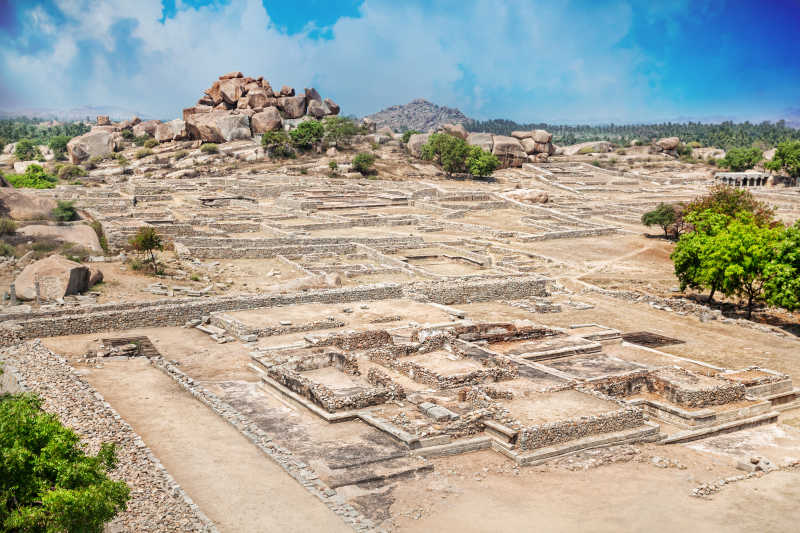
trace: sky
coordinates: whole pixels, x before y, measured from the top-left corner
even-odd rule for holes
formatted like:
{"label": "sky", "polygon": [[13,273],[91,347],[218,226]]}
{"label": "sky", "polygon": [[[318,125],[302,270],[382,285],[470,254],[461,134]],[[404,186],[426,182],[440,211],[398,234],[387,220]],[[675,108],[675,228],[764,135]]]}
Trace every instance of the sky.
{"label": "sky", "polygon": [[474,119],[506,118],[522,122],[579,123],[629,123],[694,120],[707,121],[800,119],[800,0],[583,0],[579,1],[451,0],[279,0],[0,0],[0,109],[67,109],[84,106],[116,106],[161,119],[179,117],[219,75],[236,70],[253,77],[264,76],[274,86],[314,87],[341,105],[343,114],[361,116],[418,98],[457,108]]}

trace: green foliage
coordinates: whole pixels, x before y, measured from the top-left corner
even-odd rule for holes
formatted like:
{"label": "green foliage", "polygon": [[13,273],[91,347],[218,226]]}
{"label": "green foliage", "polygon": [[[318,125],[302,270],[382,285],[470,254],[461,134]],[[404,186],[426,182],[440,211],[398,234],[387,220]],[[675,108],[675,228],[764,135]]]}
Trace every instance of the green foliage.
{"label": "green foliage", "polygon": [[3,531],[41,533],[69,532],[102,533],[104,524],[125,509],[130,490],[125,483],[111,480],[106,472],[115,466],[116,454],[113,444],[104,444],[96,456],[87,455],[81,448],[79,437],[71,430],[63,426],[54,415],[41,411],[41,401],[33,395],[0,396],[0,505],[0,527]]}
{"label": "green foliage", "polygon": [[15,248],[7,242],[0,241],[0,256],[7,257],[12,257],[15,253]]}
{"label": "green foliage", "polygon": [[188,151],[184,150],[181,150],[174,153],[173,156],[176,160],[179,160],[184,158],[188,155]]}
{"label": "green foliage", "polygon": [[496,119],[485,121],[472,121],[464,124],[467,130],[473,132],[486,132],[501,135],[510,135],[514,130],[527,131],[537,129],[545,129],[553,134],[553,142],[559,145],[569,145],[584,142],[605,140],[625,144],[633,140],[637,146],[647,145],[661,138],[677,136],[685,143],[699,142],[702,146],[722,148],[726,150],[737,147],[750,147],[759,142],[765,147],[776,146],[784,141],[800,140],[800,129],[789,127],[784,121],[764,122],[758,124],[725,122],[716,124],[688,123],[635,124],[625,125],[562,125],[541,123],[521,124],[508,120]]}
{"label": "green foliage", "polygon": [[58,170],[58,176],[60,179],[67,180],[87,175],[87,171],[80,167],[76,165],[67,164],[61,166]]}
{"label": "green foliage", "polygon": [[11,235],[15,234],[17,227],[16,222],[10,218],[6,217],[2,217],[0,220],[0,236],[5,235]]}
{"label": "green foliage", "polygon": [[44,157],[35,142],[30,139],[22,139],[17,142],[14,153],[15,157],[20,161],[32,161],[30,160],[44,161]]}
{"label": "green foliage", "polygon": [[135,138],[132,129],[122,129],[121,134],[122,138],[127,141],[133,141]]}
{"label": "green foliage", "polygon": [[129,243],[133,249],[141,253],[149,254],[150,261],[155,274],[158,270],[155,254],[155,250],[163,250],[164,247],[162,238],[152,226],[142,226],[134,236],[130,238]]}
{"label": "green foliage", "polygon": [[692,141],[686,144],[693,149],[702,147],[702,145],[700,142],[696,141]]}
{"label": "green foliage", "polygon": [[133,138],[133,141],[136,146],[144,146],[146,142],[152,139],[153,139],[153,137],[147,134],[144,135],[136,137]]}
{"label": "green foliage", "polygon": [[465,163],[468,171],[471,175],[479,177],[489,177],[500,165],[499,159],[493,154],[484,150],[477,146],[470,146],[468,155]]}
{"label": "green foliage", "polygon": [[219,151],[218,145],[213,143],[206,143],[201,146],[200,150],[202,153],[211,154],[217,154]]}
{"label": "green foliage", "polygon": [[[147,148],[142,148],[135,153],[135,157],[138,159],[141,159],[148,156],[153,155],[153,151],[151,149]],[[206,146],[208,145],[203,145]]]}
{"label": "green foliage", "polygon": [[670,227],[677,221],[678,217],[675,206],[661,202],[655,209],[645,213],[642,215],[641,220],[642,224],[648,227],[655,225],[660,226],[664,232],[666,237],[668,236]]}
{"label": "green foliage", "polygon": [[14,142],[23,139],[29,139],[36,145],[48,145],[51,138],[57,136],[66,136],[70,138],[86,133],[90,130],[90,126],[79,122],[61,124],[46,127],[42,125],[43,120],[39,119],[21,118],[6,119],[0,120],[0,137],[4,139],[6,143]]}
{"label": "green foliage", "polygon": [[67,152],[67,144],[72,137],[65,135],[57,135],[50,138],[47,145],[53,152],[56,159],[60,160],[64,160]]}
{"label": "green foliage", "polygon": [[23,174],[15,175],[6,175],[5,177],[12,186],[16,188],[26,188],[43,189],[54,188],[57,182],[57,178],[47,173],[41,165],[31,164],[27,168]]}
{"label": "green foliage", "polygon": [[691,146],[687,144],[679,143],[678,148],[677,146],[676,151],[679,157],[688,159],[691,158],[693,151]]}
{"label": "green foliage", "polygon": [[775,209],[763,202],[756,200],[749,190],[725,185],[713,185],[706,195],[696,198],[686,206],[686,215],[699,214],[707,210],[733,218],[743,211],[752,214],[756,223],[760,225],[771,225],[774,221]]}
{"label": "green foliage", "polygon": [[422,133],[416,130],[408,130],[403,133],[403,134],[401,139],[403,144],[407,144],[409,141],[411,136],[415,134],[417,134]]}
{"label": "green foliage", "polygon": [[785,170],[791,177],[800,178],[800,141],[786,142],[778,145],[775,155],[771,161],[765,163],[765,167],[770,170],[777,171]]}
{"label": "green foliage", "polygon": [[586,146],[581,148],[580,148],[577,153],[581,155],[584,155],[589,154],[595,152],[595,149],[591,146]]}
{"label": "green foliage", "polygon": [[779,242],[774,248],[774,254],[770,263],[766,268],[766,282],[764,286],[766,302],[792,311],[800,309],[800,219],[793,226],[785,229]]}
{"label": "green foliage", "polygon": [[153,148],[157,146],[158,146],[159,142],[154,138],[150,138],[146,140],[145,140],[143,144],[144,148]]}
{"label": "green foliage", "polygon": [[355,122],[347,117],[335,116],[325,117],[322,123],[323,129],[323,138],[326,143],[338,147],[349,144],[351,138],[359,133],[359,129]]}
{"label": "green foliage", "polygon": [[308,120],[301,123],[293,130],[289,134],[293,144],[296,148],[303,150],[310,149],[316,143],[320,142],[323,138],[325,130],[321,122],[314,120]]}
{"label": "green foliage", "polygon": [[352,169],[358,172],[365,176],[374,172],[373,166],[376,158],[373,154],[365,152],[360,152],[352,159]]}
{"label": "green foliage", "polygon": [[718,160],[719,165],[729,168],[733,171],[738,172],[746,170],[751,168],[762,159],[763,155],[761,149],[754,148],[733,148],[727,151],[726,156],[722,159]]}
{"label": "green foliage", "polygon": [[58,201],[57,206],[51,210],[51,217],[57,221],[66,222],[77,219],[78,215],[73,201]]}
{"label": "green foliage", "polygon": [[265,132],[262,136],[261,142],[267,153],[272,158],[293,158],[297,156],[292,146],[292,141],[288,133],[282,130]]}
{"label": "green foliage", "polygon": [[98,221],[93,221],[90,225],[95,232],[98,238],[101,247],[105,254],[109,252],[109,245],[101,223]]}

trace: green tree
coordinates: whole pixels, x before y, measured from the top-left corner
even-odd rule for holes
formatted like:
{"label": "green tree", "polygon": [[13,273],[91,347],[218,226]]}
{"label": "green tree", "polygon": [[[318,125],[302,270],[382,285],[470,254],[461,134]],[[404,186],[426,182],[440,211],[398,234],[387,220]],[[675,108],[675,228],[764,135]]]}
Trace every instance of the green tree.
{"label": "green tree", "polygon": [[262,135],[261,142],[268,155],[273,158],[292,158],[296,156],[295,150],[292,146],[292,142],[288,133],[282,130],[266,132]]}
{"label": "green tree", "polygon": [[466,166],[472,176],[485,177],[490,176],[500,165],[499,159],[493,154],[484,150],[478,146],[470,146],[468,155],[466,161]]}
{"label": "green tree", "polygon": [[139,252],[148,254],[154,273],[158,272],[156,257],[154,252],[157,250],[163,250],[163,241],[161,237],[152,226],[142,226],[134,236],[130,238],[129,242],[132,248]]}
{"label": "green tree", "polygon": [[779,143],[775,155],[772,160],[765,163],[766,168],[777,172],[783,170],[787,172],[791,177],[800,178],[800,141],[787,142]]}
{"label": "green tree", "polygon": [[30,164],[23,174],[16,175],[12,174],[4,176],[14,188],[30,188],[41,189],[54,188],[57,182],[57,178],[47,173],[42,166],[35,164]]}
{"label": "green tree", "polygon": [[729,168],[733,171],[738,172],[752,168],[762,159],[763,155],[762,151],[754,146],[750,148],[732,148],[726,152],[726,156],[722,159],[717,161],[717,163]]}
{"label": "green tree", "polygon": [[428,141],[421,149],[421,155],[423,159],[436,162],[441,165],[443,170],[450,176],[454,173],[466,171],[466,160],[470,153],[469,145],[463,139],[444,133],[435,133],[430,135]]}
{"label": "green tree", "polygon": [[41,411],[41,401],[33,395],[0,396],[0,527],[1,531],[40,533],[71,532],[101,533],[104,524],[125,509],[130,490],[125,483],[111,480],[106,473],[115,467],[116,458],[113,444],[104,444],[97,456],[88,455],[81,449],[79,436],[62,425],[54,415]]}
{"label": "green tree", "polygon": [[784,230],[779,241],[775,246],[775,253],[770,264],[766,269],[767,273],[767,280],[764,287],[766,301],[771,304],[792,311],[800,309],[800,219],[794,225]]}
{"label": "green tree", "polygon": [[54,155],[56,159],[61,160],[65,159],[65,157],[67,150],[67,145],[70,139],[70,137],[66,135],[57,135],[52,137],[51,137],[48,143],[48,147],[52,150]]}
{"label": "green tree", "polygon": [[720,256],[715,255],[714,238],[728,226],[731,217],[707,210],[700,213],[693,213],[688,215],[687,220],[695,230],[681,235],[671,255],[674,265],[675,274],[679,281],[682,291],[689,287],[698,290],[710,289],[708,301],[712,303],[715,292],[723,285],[723,275],[726,264]]}
{"label": "green tree", "polygon": [[302,150],[307,150],[313,147],[314,144],[320,142],[324,135],[324,128],[321,122],[314,120],[308,120],[301,123],[293,130],[289,134],[295,147]]}
{"label": "green tree", "polygon": [[403,144],[408,144],[409,140],[412,135],[422,133],[416,130],[408,130],[403,133],[403,134],[401,139]]}
{"label": "green tree", "polygon": [[739,213],[744,212],[752,214],[756,223],[760,225],[770,225],[775,222],[774,217],[775,213],[774,208],[763,202],[756,200],[750,190],[720,184],[710,187],[707,194],[696,198],[686,206],[686,215],[699,214],[707,210],[733,218]]}
{"label": "green tree", "polygon": [[59,200],[56,207],[51,210],[51,216],[57,221],[62,222],[66,222],[78,219],[78,214],[73,201],[63,201]]}
{"label": "green tree", "polygon": [[352,159],[352,169],[366,176],[374,172],[373,166],[376,158],[373,154],[366,152],[360,152]]}
{"label": "green tree", "polygon": [[323,138],[325,142],[338,148],[349,143],[354,136],[359,133],[359,128],[354,121],[346,117],[336,116],[325,117],[322,123],[324,133]]}
{"label": "green tree", "polygon": [[642,215],[641,220],[642,224],[648,227],[655,225],[660,226],[665,233],[665,237],[669,237],[669,229],[676,223],[678,216],[674,206],[662,202],[653,210],[647,212]]}
{"label": "green tree", "polygon": [[17,142],[14,153],[16,158],[21,161],[30,161],[32,160],[43,161],[44,159],[40,150],[33,140],[29,139],[22,139]]}

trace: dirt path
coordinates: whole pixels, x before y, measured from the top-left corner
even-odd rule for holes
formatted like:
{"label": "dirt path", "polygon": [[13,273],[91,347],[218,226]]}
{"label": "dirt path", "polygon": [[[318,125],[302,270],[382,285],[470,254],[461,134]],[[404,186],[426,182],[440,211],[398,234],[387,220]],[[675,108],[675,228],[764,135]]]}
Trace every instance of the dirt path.
{"label": "dirt path", "polygon": [[182,390],[169,378],[143,360],[106,362],[103,369],[90,369],[87,379],[135,429],[181,486],[222,532],[307,531],[351,531],[340,519],[234,429],[210,410]]}

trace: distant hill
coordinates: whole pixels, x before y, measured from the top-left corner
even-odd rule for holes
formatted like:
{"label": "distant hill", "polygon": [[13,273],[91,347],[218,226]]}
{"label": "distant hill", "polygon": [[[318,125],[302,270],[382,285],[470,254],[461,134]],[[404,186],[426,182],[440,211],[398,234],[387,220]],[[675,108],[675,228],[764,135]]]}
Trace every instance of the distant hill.
{"label": "distant hill", "polygon": [[365,117],[375,122],[379,128],[388,127],[396,131],[417,130],[425,133],[446,123],[465,123],[471,120],[458,109],[437,105],[423,99],[415,99],[407,104],[393,106]]}
{"label": "distant hill", "polygon": [[9,118],[24,117],[42,119],[48,120],[53,119],[64,121],[82,121],[88,117],[93,123],[98,115],[107,115],[113,120],[126,120],[136,116],[144,120],[152,118],[146,114],[142,114],[135,111],[118,106],[82,106],[77,108],[65,109],[37,108],[26,108],[10,110],[0,109],[0,118]]}

